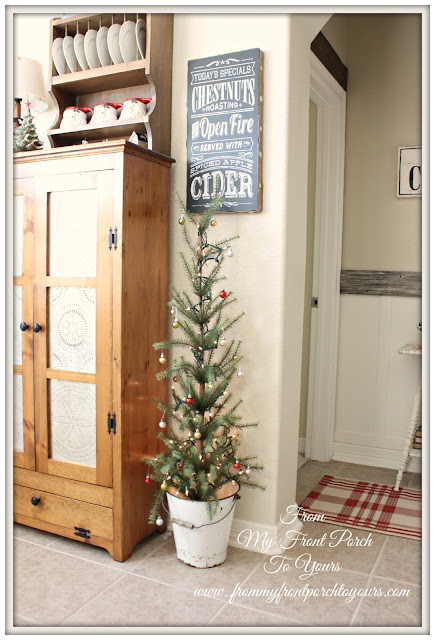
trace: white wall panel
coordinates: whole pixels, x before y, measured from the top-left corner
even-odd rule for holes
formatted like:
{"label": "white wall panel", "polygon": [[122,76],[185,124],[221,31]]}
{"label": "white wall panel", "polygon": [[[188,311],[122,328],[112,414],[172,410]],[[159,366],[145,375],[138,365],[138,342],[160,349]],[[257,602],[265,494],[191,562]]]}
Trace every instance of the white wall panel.
{"label": "white wall panel", "polygon": [[395,467],[405,440],[415,392],[421,372],[421,356],[398,355],[398,349],[408,343],[421,344],[421,334],[416,327],[421,318],[421,298],[402,297],[353,295],[341,295],[337,391],[337,397],[334,457],[341,459],[348,457],[350,462],[356,461],[351,453],[358,457],[365,456],[365,464],[376,464],[372,457],[382,461],[391,460],[390,466]]}

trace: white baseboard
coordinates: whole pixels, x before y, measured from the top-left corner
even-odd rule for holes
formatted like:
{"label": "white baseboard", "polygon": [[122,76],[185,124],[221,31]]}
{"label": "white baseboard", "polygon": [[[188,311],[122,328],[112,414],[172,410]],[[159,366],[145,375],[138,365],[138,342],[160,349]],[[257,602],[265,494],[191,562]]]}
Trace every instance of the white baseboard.
{"label": "white baseboard", "polygon": [[298,444],[298,453],[305,453],[305,445],[306,439],[301,437],[299,437]]}
{"label": "white baseboard", "polygon": [[[267,525],[234,518],[230,534],[229,545],[235,547],[263,553],[267,555],[282,555],[285,547],[288,543],[302,528],[302,522],[297,519],[291,524],[285,524],[280,521],[275,525]],[[279,540],[287,541],[285,545],[280,546]]]}
{"label": "white baseboard", "polygon": [[[384,449],[353,444],[335,442],[333,460],[351,463],[398,470],[402,456],[402,451]],[[407,471],[421,473],[421,458],[413,457],[409,459],[406,469]]]}

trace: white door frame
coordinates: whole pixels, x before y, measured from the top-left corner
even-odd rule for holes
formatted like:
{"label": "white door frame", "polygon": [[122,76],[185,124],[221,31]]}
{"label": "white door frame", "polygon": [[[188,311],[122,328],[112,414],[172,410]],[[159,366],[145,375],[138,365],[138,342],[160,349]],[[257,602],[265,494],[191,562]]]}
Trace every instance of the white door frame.
{"label": "white door frame", "polygon": [[327,461],[333,457],[334,442],[339,319],[343,205],[346,93],[311,51],[310,74],[310,97],[317,106],[317,146],[313,282],[313,296],[318,297],[318,308],[312,308],[311,316],[310,361],[305,456],[314,460]]}

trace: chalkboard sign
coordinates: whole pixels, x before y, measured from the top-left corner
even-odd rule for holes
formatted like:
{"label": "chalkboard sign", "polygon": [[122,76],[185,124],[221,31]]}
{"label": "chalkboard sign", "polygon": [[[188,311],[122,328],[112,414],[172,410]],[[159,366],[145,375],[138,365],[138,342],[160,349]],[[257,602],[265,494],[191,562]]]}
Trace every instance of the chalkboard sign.
{"label": "chalkboard sign", "polygon": [[220,211],[257,212],[262,210],[262,174],[261,151],[262,117],[262,82],[263,54],[258,48],[244,51],[189,61],[188,66],[188,115],[187,150],[187,209],[193,213],[200,213],[205,211],[216,194],[222,197]]}

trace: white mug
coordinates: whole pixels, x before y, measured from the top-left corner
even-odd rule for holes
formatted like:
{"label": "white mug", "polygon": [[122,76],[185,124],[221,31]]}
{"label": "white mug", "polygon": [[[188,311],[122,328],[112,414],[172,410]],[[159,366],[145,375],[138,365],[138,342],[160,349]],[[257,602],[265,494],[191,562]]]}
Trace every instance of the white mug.
{"label": "white mug", "polygon": [[69,106],[64,110],[62,120],[60,124],[60,129],[67,129],[80,128],[87,125],[87,116],[89,113],[93,114],[93,110],[88,107],[83,107]]}
{"label": "white mug", "polygon": [[117,109],[121,108],[123,104],[119,103],[100,102],[95,105],[94,112],[92,119],[90,124],[95,125],[103,124],[113,122],[117,120]]}
{"label": "white mug", "polygon": [[132,97],[125,100],[123,106],[121,114],[119,120],[129,120],[133,119],[140,118],[146,115],[147,109],[146,105],[153,100],[150,98],[138,98]]}

